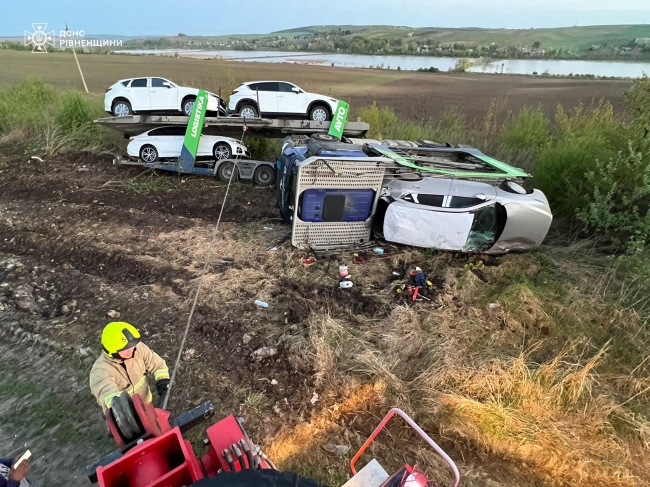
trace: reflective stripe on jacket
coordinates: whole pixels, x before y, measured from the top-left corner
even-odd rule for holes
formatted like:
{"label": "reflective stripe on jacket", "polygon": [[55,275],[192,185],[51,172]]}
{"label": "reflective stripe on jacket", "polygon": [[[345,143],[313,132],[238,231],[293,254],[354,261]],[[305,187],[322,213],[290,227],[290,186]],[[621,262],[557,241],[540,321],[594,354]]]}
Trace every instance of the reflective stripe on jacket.
{"label": "reflective stripe on jacket", "polygon": [[133,357],[125,360],[112,358],[103,353],[95,362],[90,373],[90,386],[92,394],[96,397],[98,404],[105,410],[110,407],[114,398],[126,390],[131,395],[137,393],[150,402],[152,401],[152,394],[147,383],[146,374],[152,374],[156,381],[169,378],[168,368],[164,360],[143,343],[139,343],[136,347]]}

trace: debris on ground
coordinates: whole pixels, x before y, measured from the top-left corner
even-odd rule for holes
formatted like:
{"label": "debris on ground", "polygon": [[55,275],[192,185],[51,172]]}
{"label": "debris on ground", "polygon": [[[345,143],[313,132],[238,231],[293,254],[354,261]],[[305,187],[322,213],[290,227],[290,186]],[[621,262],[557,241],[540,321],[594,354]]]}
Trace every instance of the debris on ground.
{"label": "debris on ground", "polygon": [[267,358],[273,357],[273,356],[277,355],[277,351],[275,348],[267,347],[263,347],[256,350],[252,353],[253,357],[257,360],[261,360]]}
{"label": "debris on ground", "polygon": [[256,306],[264,308],[268,308],[269,306],[269,304],[263,301],[259,300],[255,300],[254,303]]}
{"label": "debris on ground", "polygon": [[310,400],[311,404],[314,405],[315,405],[319,398],[319,395],[314,391],[311,399]]}
{"label": "debris on ground", "polygon": [[119,319],[121,315],[121,313],[115,310],[110,310],[107,314],[107,316],[113,319]]}
{"label": "debris on ground", "polygon": [[350,446],[344,445],[325,444],[321,447],[327,452],[339,455],[346,455],[350,449]]}

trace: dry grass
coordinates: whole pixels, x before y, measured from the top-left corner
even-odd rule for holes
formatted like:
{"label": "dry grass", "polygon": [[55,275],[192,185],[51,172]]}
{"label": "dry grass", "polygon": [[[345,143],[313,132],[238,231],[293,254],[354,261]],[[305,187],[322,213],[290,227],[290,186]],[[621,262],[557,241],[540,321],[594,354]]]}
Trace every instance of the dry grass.
{"label": "dry grass", "polygon": [[[342,391],[351,381],[382,386],[384,402],[404,408],[426,426],[456,441],[459,464],[465,455],[479,455],[482,461],[471,460],[471,485],[495,485],[483,478],[480,470],[495,462],[519,485],[552,485],[619,486],[650,485],[650,468],[644,458],[650,454],[648,398],[650,375],[646,332],[633,312],[621,310],[594,295],[587,295],[570,280],[555,281],[563,272],[546,257],[529,255],[504,257],[498,265],[482,268],[474,263],[462,269],[445,267],[445,290],[432,307],[397,307],[387,319],[380,321],[356,318],[354,324],[322,314],[311,315],[309,340],[294,345],[293,355],[313,365],[317,387],[330,391]],[[383,262],[356,271],[356,276],[370,276],[379,268],[385,273],[392,265]],[[433,267],[439,257],[419,256],[420,260]],[[499,302],[497,311],[488,310],[486,302]],[[406,262],[415,260],[416,254],[405,257]]]}

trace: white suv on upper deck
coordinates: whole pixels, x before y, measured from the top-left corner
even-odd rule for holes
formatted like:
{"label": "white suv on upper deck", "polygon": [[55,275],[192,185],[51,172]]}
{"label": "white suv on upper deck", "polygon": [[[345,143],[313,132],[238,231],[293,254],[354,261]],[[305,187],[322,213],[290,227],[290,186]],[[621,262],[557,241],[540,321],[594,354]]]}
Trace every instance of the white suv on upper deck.
{"label": "white suv on upper deck", "polygon": [[284,81],[256,81],[243,83],[232,92],[229,103],[229,110],[243,117],[250,118],[261,116],[278,117],[295,117],[306,118],[316,121],[325,121],[332,120],[332,115],[335,111],[338,103],[337,99],[323,95],[306,92],[294,84]]}
{"label": "white suv on upper deck", "polygon": [[[143,77],[120,80],[107,89],[105,95],[105,110],[115,116],[126,116],[141,112],[162,112],[169,111],[180,112],[184,115],[191,116],[193,105],[199,90],[195,88],[180,86],[166,79],[157,77]],[[226,115],[226,102],[215,94],[208,92],[208,100],[207,113]]]}

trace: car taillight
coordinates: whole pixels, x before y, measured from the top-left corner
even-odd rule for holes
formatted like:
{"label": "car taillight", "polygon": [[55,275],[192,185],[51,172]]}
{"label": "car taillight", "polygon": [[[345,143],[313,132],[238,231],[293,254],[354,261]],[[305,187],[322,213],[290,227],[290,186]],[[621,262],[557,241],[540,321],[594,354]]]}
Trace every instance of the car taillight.
{"label": "car taillight", "polygon": [[109,92],[109,91],[113,88],[109,87],[105,90],[105,93]]}
{"label": "car taillight", "polygon": [[231,96],[236,94],[237,92],[238,94],[238,90],[233,90],[231,94]]}
{"label": "car taillight", "polygon": [[130,138],[129,139],[129,143],[133,141],[135,139],[132,137]]}

